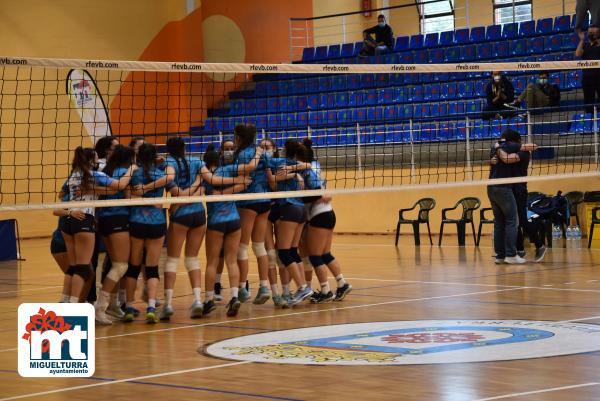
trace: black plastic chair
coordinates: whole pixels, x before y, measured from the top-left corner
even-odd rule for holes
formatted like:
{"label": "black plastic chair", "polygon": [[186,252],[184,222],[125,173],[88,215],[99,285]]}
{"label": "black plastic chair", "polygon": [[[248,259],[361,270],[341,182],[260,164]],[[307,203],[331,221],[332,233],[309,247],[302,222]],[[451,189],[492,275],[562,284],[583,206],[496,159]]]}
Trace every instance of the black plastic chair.
{"label": "black plastic chair", "polygon": [[494,217],[490,218],[492,219],[486,218],[485,213],[488,212],[492,211],[492,208],[483,208],[481,209],[480,210],[480,218],[477,236],[476,245],[477,246],[479,246],[482,232],[482,228],[484,224],[494,224]]}
{"label": "black plastic chair", "polygon": [[[584,202],[584,193],[579,191],[572,191],[563,195],[568,199],[570,206],[570,216],[575,216],[577,225],[580,226],[580,223],[578,215],[578,205]],[[570,225],[570,221],[566,224]]]}
{"label": "black plastic chair", "polygon": [[[442,221],[440,226],[439,243],[440,247],[442,243],[444,224],[456,224],[458,237],[458,246],[465,246],[466,228],[466,223],[470,223],[472,227],[473,237],[475,244],[476,242],[476,234],[473,219],[473,212],[480,207],[481,202],[478,198],[472,197],[467,197],[459,200],[454,207],[442,209]],[[446,216],[447,212],[458,209],[459,206],[462,206],[462,213],[460,219],[451,219]]]}
{"label": "black plastic chair", "polygon": [[600,224],[600,219],[597,215],[597,212],[600,211],[600,207],[596,207],[592,209],[591,214],[592,218],[591,223],[590,230],[588,234],[589,239],[588,242],[588,248],[591,248],[592,241],[594,232],[594,228],[596,224]]}
{"label": "black plastic chair", "polygon": [[[426,224],[427,227],[431,246],[433,244],[429,221],[429,212],[436,207],[436,201],[432,198],[422,198],[415,203],[411,208],[399,210],[399,219],[397,224],[396,233],[395,244],[397,247],[400,233],[400,228],[402,224],[411,224],[413,228],[414,241],[416,246],[420,246],[420,224]],[[408,219],[404,218],[404,213],[411,211],[417,208],[418,205],[419,211],[416,219]]]}

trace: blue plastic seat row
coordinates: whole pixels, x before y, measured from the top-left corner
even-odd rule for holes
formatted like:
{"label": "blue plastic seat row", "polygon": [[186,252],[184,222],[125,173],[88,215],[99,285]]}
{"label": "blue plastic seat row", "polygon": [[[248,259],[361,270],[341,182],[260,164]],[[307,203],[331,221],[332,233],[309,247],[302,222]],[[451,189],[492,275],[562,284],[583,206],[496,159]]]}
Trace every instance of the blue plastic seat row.
{"label": "blue plastic seat row", "polygon": [[[395,39],[393,52],[397,52],[442,46],[462,45],[485,42],[493,42],[505,39],[527,38],[539,35],[549,35],[555,33],[567,33],[572,31],[575,16],[566,15],[553,18],[548,18],[501,25],[492,25],[485,27],[464,28],[453,31],[423,35],[402,36]],[[308,47],[303,49],[302,62],[318,61],[343,57],[355,57],[362,48],[362,42],[353,43],[335,44],[328,46]]]}

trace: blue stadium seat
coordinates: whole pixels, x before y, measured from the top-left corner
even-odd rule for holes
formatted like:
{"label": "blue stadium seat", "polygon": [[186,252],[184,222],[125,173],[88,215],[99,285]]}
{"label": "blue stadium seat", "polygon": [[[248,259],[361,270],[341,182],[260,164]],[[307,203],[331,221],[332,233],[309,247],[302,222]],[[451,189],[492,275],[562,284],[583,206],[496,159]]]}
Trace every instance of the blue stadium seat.
{"label": "blue stadium seat", "polygon": [[464,114],[464,103],[462,102],[450,102],[448,105],[448,114],[451,115],[460,115]]}
{"label": "blue stadium seat", "polygon": [[279,110],[279,103],[280,101],[278,97],[271,97],[267,99],[267,112],[270,113],[277,113]]}
{"label": "blue stadium seat", "polygon": [[312,93],[319,92],[319,79],[316,77],[311,77],[306,80],[306,93]]}
{"label": "blue stadium seat", "polygon": [[545,42],[544,44],[544,39],[545,38],[537,36],[539,37],[529,38],[528,41],[529,41],[528,46],[529,54],[537,54],[542,53],[546,50],[544,48]]}
{"label": "blue stadium seat", "polygon": [[427,101],[436,101],[440,99],[440,85],[438,84],[431,84],[426,86],[425,85],[424,96],[424,100]]}
{"label": "blue stadium seat", "polygon": [[383,107],[380,107],[376,106],[374,107],[368,107],[367,110],[367,121],[374,123],[377,122],[381,121],[381,120],[383,116]]}
{"label": "blue stadium seat", "polygon": [[430,117],[430,105],[427,103],[422,103],[418,104],[414,105],[413,117],[418,119],[419,118],[426,118]]}
{"label": "blue stadium seat", "polygon": [[383,109],[383,119],[386,121],[395,121],[398,117],[398,106],[394,105],[388,105],[390,106],[385,106]]}
{"label": "blue stadium seat", "polygon": [[388,104],[392,104],[396,102],[394,95],[394,88],[387,88],[383,89],[379,89],[377,92],[377,103],[381,105]]}
{"label": "blue stadium seat", "polygon": [[303,49],[302,58],[302,62],[309,62],[314,60],[314,57],[315,51],[314,47],[308,47]]}
{"label": "blue stadium seat", "polygon": [[412,52],[405,52],[400,55],[399,62],[402,63],[406,64],[410,64],[414,63],[414,53]]}
{"label": "blue stadium seat", "polygon": [[556,61],[558,58],[558,56],[554,54],[545,54],[537,57],[537,60],[541,62]]}
{"label": "blue stadium seat", "polygon": [[414,59],[414,63],[419,64],[427,64],[428,62],[428,55],[426,50],[418,50],[414,52],[413,53]]}
{"label": "blue stadium seat", "polygon": [[320,108],[320,95],[318,94],[312,94],[307,96],[307,108],[311,110],[316,110]]}
{"label": "blue stadium seat", "polygon": [[364,95],[364,91],[352,91],[354,92],[350,92],[348,99],[348,106],[353,107],[362,106],[364,101],[363,99]]}
{"label": "blue stadium seat", "polygon": [[513,130],[517,132],[523,136],[527,135],[527,126],[526,121],[524,118],[520,117],[513,117],[515,118],[510,118],[508,122],[508,128]]}
{"label": "blue stadium seat", "polygon": [[353,56],[358,56],[364,45],[364,42],[362,41],[357,41],[356,43],[355,41],[354,47]]}
{"label": "blue stadium seat", "polygon": [[466,137],[466,124],[464,121],[460,121],[456,123],[455,122],[455,126],[454,130],[455,134],[455,138],[458,140],[464,140]]}
{"label": "blue stadium seat", "polygon": [[[475,27],[471,29],[470,36],[470,42],[474,43],[478,43],[483,42],[486,40],[485,31],[485,27]],[[468,39],[462,43],[466,43],[465,44],[469,41],[469,38],[466,38]]]}
{"label": "blue stadium seat", "polygon": [[508,23],[503,26],[502,31],[502,39],[513,39],[518,37],[519,35],[519,24],[517,23]]}
{"label": "blue stadium seat", "polygon": [[338,124],[346,124],[351,122],[352,120],[352,109],[339,109],[341,110],[337,110],[337,118]]}
{"label": "blue stadium seat", "polygon": [[394,52],[400,52],[405,51],[409,49],[409,45],[410,39],[408,36],[401,36],[403,37],[398,37],[396,38],[396,42],[394,48]]}
{"label": "blue stadium seat", "polygon": [[362,122],[366,121],[366,108],[362,107],[360,108],[356,108],[352,110],[352,121],[355,122]]}
{"label": "blue stadium seat", "polygon": [[450,46],[454,44],[454,31],[446,31],[440,33],[439,41],[439,45],[442,46]]}
{"label": "blue stadium seat", "polygon": [[535,22],[534,20],[530,20],[528,21],[524,21],[519,24],[519,36],[524,37],[530,37],[535,35],[536,33],[535,26]]}
{"label": "blue stadium seat", "polygon": [[420,74],[416,73],[406,73],[404,77],[404,83],[407,84],[416,84],[420,82]]}
{"label": "blue stadium seat", "polygon": [[286,113],[280,115],[280,123],[282,127],[287,128],[295,128],[296,126],[296,113]]}
{"label": "blue stadium seat", "polygon": [[282,112],[290,112],[295,111],[295,98],[290,96],[288,96],[280,98],[279,107],[279,111]]}
{"label": "blue stadium seat", "polygon": [[410,36],[409,49],[412,50],[421,49],[423,46],[424,39],[423,35],[419,34],[415,35]]}
{"label": "blue stadium seat", "polygon": [[347,88],[347,76],[344,74],[337,74],[339,75],[334,75],[332,78],[332,84],[331,86],[332,90],[339,91],[348,89]]}
{"label": "blue stadium seat", "polygon": [[435,48],[437,49],[432,49],[428,51],[428,58],[430,63],[434,63],[436,64],[443,63],[445,59],[445,52],[443,48]]}
{"label": "blue stadium seat", "polygon": [[476,58],[476,49],[475,45],[468,45],[460,47],[460,61],[465,62],[470,62],[475,60]]}
{"label": "blue stadium seat", "polygon": [[549,76],[549,83],[553,85],[556,85],[560,87],[562,79],[562,74],[559,72],[551,72]]}
{"label": "blue stadium seat", "polygon": [[515,92],[520,93],[524,91],[527,86],[528,82],[527,81],[527,77],[516,77],[512,82]]}
{"label": "blue stadium seat", "polygon": [[267,102],[266,98],[258,98],[260,99],[256,99],[256,105],[255,109],[257,114],[267,113],[266,112],[267,106]]}
{"label": "blue stadium seat", "polygon": [[377,104],[378,97],[377,92],[378,91],[374,89],[370,89],[365,91],[364,104],[368,106],[372,106]]}
{"label": "blue stadium seat", "polygon": [[507,127],[508,123],[506,120],[502,119],[492,119],[490,123],[490,133],[489,133],[491,138],[499,138],[504,129]]}
{"label": "blue stadium seat", "polygon": [[339,108],[347,107],[348,105],[348,93],[346,92],[336,92],[334,96],[335,96],[335,102],[334,107]]}
{"label": "blue stadium seat", "polygon": [[469,29],[467,28],[462,28],[464,29],[459,29],[455,31],[454,36],[454,44],[461,45],[470,43],[469,42]]}
{"label": "blue stadium seat", "polygon": [[478,100],[472,100],[465,103],[465,113],[480,113],[482,109],[482,103],[480,99],[476,99]]}
{"label": "blue stadium seat", "polygon": [[573,33],[562,35],[562,50],[573,51],[577,48],[579,42],[579,38],[577,34],[578,33],[573,32]]}
{"label": "blue stadium seat", "polygon": [[362,87],[361,84],[361,79],[360,74],[349,74],[347,77],[347,88],[351,90],[359,89]]}
{"label": "blue stadium seat", "polygon": [[288,95],[292,93],[292,87],[293,85],[292,81],[288,80],[281,80],[283,81],[279,81],[279,85],[278,90],[279,95],[284,96]]}
{"label": "blue stadium seat", "polygon": [[326,118],[327,124],[332,125],[337,123],[338,122],[337,115],[337,110],[331,109],[333,110],[327,110],[326,113]]}
{"label": "blue stadium seat", "polygon": [[515,57],[523,56],[527,54],[528,49],[527,48],[527,39],[519,39],[515,40],[509,41],[509,50],[510,56]]}
{"label": "blue stadium seat", "polygon": [[394,88],[394,95],[395,101],[399,103],[403,103],[407,102],[408,98],[408,91],[409,93],[408,87],[404,86],[400,87],[398,87]]}
{"label": "blue stadium seat", "polygon": [[446,49],[445,60],[448,63],[458,63],[460,60],[460,48],[456,46],[454,46]]}
{"label": "blue stadium seat", "polygon": [[271,129],[276,128],[280,128],[281,124],[280,119],[280,115],[278,114],[272,114],[268,115],[267,127]]}
{"label": "blue stadium seat", "polygon": [[230,115],[242,115],[244,112],[244,103],[243,99],[236,99],[230,101]]}
{"label": "blue stadium seat", "polygon": [[329,92],[327,93],[321,93],[319,97],[320,107],[321,109],[325,109],[334,108],[335,106],[335,93]]}
{"label": "blue stadium seat", "polygon": [[373,74],[369,73],[367,74],[362,74],[360,75],[361,81],[361,87],[364,88],[371,88],[375,86],[375,79]]}
{"label": "blue stadium seat", "polygon": [[425,36],[424,47],[429,48],[437,47],[439,43],[439,34],[437,33],[430,33]]}
{"label": "blue stadium seat", "polygon": [[308,124],[308,113],[306,112],[300,112],[296,113],[296,126],[299,127],[306,127]]}
{"label": "blue stadium seat", "polygon": [[306,110],[308,105],[308,101],[307,96],[297,96],[295,99],[295,110],[298,111],[302,111]]}
{"label": "blue stadium seat", "polygon": [[373,129],[371,130],[374,141],[374,143],[385,143],[386,135],[386,127],[383,125],[377,125],[371,128]]}
{"label": "blue stadium seat", "polygon": [[574,89],[581,88],[582,86],[582,75],[580,70],[573,70],[575,71],[570,71],[565,74],[566,83],[566,87],[569,89]]}
{"label": "blue stadium seat", "polygon": [[327,53],[328,47],[326,46],[319,46],[315,48],[314,61],[318,61],[325,60],[327,57]]}
{"label": "blue stadium seat", "polygon": [[593,128],[592,125],[592,115],[589,113],[581,114],[576,114],[574,115],[571,123],[570,132],[580,134],[587,133],[591,133]]}
{"label": "blue stadium seat", "polygon": [[434,82],[434,78],[435,74],[427,73],[418,73],[419,79],[422,84],[426,84]]}
{"label": "blue stadium seat", "polygon": [[424,90],[423,86],[417,85],[419,86],[413,86],[409,88],[408,98],[408,102],[418,102],[423,101],[424,91]]}
{"label": "blue stadium seat", "polygon": [[435,123],[424,123],[420,125],[419,136],[419,140],[422,142],[431,142],[437,140],[437,127]]}
{"label": "blue stadium seat", "polygon": [[450,83],[446,83],[442,84],[440,94],[440,99],[445,100],[452,100],[456,98],[456,86],[457,86],[455,82],[448,82]]}
{"label": "blue stadium seat", "polygon": [[475,82],[474,89],[474,94],[475,96],[484,97],[486,96],[486,92],[488,81],[482,80],[480,80]]}
{"label": "blue stadium seat", "polygon": [[473,120],[473,128],[471,129],[470,136],[473,139],[482,139],[490,137],[490,126],[488,121],[480,120]]}
{"label": "blue stadium seat", "polygon": [[553,22],[552,18],[545,18],[537,21],[536,32],[536,34],[543,35],[544,35],[552,33],[553,27]]}
{"label": "blue stadium seat", "polygon": [[480,43],[476,45],[477,53],[477,58],[481,60],[488,60],[492,58],[493,57],[492,52],[492,44],[490,43]]}
{"label": "blue stadium seat", "polygon": [[257,111],[257,104],[255,99],[245,99],[244,104],[244,113],[247,114],[255,114]]}
{"label": "blue stadium seat", "polygon": [[330,45],[328,50],[327,57],[329,59],[333,59],[338,58],[340,57],[341,49],[340,45],[338,44],[334,45]]}
{"label": "blue stadium seat", "polygon": [[304,94],[306,91],[306,79],[299,78],[292,81],[291,93],[294,94]]}
{"label": "blue stadium seat", "polygon": [[400,119],[409,119],[413,117],[413,106],[414,105],[405,103],[398,106],[398,115]]}
{"label": "blue stadium seat", "polygon": [[571,15],[562,15],[564,16],[559,16],[554,18],[553,32],[558,33],[566,33],[571,31]]}
{"label": "blue stadium seat", "polygon": [[389,84],[393,86],[398,85],[402,85],[404,82],[404,75],[406,74],[400,73],[390,73],[392,74],[388,74]]}
{"label": "blue stadium seat", "polygon": [[439,103],[432,103],[430,107],[430,112],[432,117],[442,117],[447,115],[448,113],[448,107],[447,103],[443,103],[437,102]]}
{"label": "blue stadium seat", "polygon": [[279,95],[279,81],[269,81],[267,84],[267,95],[270,96],[275,96]]}
{"label": "blue stadium seat", "polygon": [[560,61],[571,61],[575,60],[575,57],[574,52],[570,51],[566,51],[568,52],[563,52],[559,54],[558,59]]}
{"label": "blue stadium seat", "polygon": [[332,87],[332,78],[331,76],[327,76],[325,77],[320,77],[319,80],[319,92],[324,92],[331,91]]}
{"label": "blue stadium seat", "polygon": [[545,45],[546,51],[550,51],[555,52],[560,51],[562,48],[562,35],[555,35],[557,34],[545,37]]}
{"label": "blue stadium seat", "polygon": [[353,42],[351,43],[346,43],[342,44],[341,49],[340,56],[344,58],[349,57],[353,57],[354,55],[354,48],[355,44]]}
{"label": "blue stadium seat", "polygon": [[375,79],[375,86],[378,87],[385,87],[389,85],[389,75],[391,75],[386,73],[384,74],[375,74],[374,81]]}
{"label": "blue stadium seat", "polygon": [[493,43],[493,54],[494,58],[507,58],[509,53],[509,46],[508,41],[500,41]]}
{"label": "blue stadium seat", "polygon": [[486,35],[485,37],[487,41],[497,41],[501,39],[501,33],[502,29],[501,25],[491,25],[487,27],[486,31]]}
{"label": "blue stadium seat", "polygon": [[256,118],[256,126],[258,129],[267,128],[267,116],[265,115],[258,115]]}
{"label": "blue stadium seat", "polygon": [[473,83],[470,81],[462,81],[458,83],[457,88],[457,98],[461,99],[468,98],[472,97],[473,93]]}

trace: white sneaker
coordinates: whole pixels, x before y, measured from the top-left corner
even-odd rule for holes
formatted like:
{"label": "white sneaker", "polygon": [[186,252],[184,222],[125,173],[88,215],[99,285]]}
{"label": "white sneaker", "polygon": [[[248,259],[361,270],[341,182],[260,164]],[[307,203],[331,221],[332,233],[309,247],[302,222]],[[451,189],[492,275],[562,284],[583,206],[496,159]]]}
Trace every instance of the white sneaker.
{"label": "white sneaker", "polygon": [[120,320],[125,316],[125,314],[117,303],[112,305],[109,305],[105,313]]}
{"label": "white sneaker", "polygon": [[96,309],[95,312],[95,320],[97,324],[102,325],[112,325],[112,320],[107,316],[105,312],[100,310],[101,309]]}
{"label": "white sneaker", "polygon": [[516,256],[510,257],[506,257],[504,260],[505,263],[510,264],[523,264],[527,263],[527,260],[517,255]]}
{"label": "white sneaker", "polygon": [[506,263],[504,258],[495,258],[494,262],[496,263],[494,264],[504,264]]}

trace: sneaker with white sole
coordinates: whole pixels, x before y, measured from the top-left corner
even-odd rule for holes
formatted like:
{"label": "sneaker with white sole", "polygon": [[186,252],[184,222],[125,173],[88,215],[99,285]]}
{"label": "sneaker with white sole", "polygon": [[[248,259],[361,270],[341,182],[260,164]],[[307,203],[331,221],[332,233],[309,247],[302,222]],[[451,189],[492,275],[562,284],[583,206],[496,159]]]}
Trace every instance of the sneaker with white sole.
{"label": "sneaker with white sole", "polygon": [[537,248],[536,249],[535,253],[534,262],[538,263],[542,261],[544,258],[547,249],[543,244],[541,247]]}
{"label": "sneaker with white sole", "polygon": [[294,295],[291,302],[290,303],[291,306],[294,306],[300,303],[311,296],[313,294],[313,290],[309,287],[307,286],[304,288],[299,288]]}
{"label": "sneaker with white sole", "polygon": [[159,319],[162,321],[166,321],[170,320],[170,318],[174,313],[174,308],[170,305],[164,305],[161,309],[159,315]]}
{"label": "sneaker with white sole", "polygon": [[527,263],[527,260],[517,255],[516,256],[508,257],[507,257],[504,259],[505,263],[510,264],[523,264]]}
{"label": "sneaker with white sole", "polygon": [[505,258],[495,258],[494,263],[497,264],[505,264],[506,262],[505,263]]}
{"label": "sneaker with white sole", "polygon": [[270,298],[270,292],[268,288],[264,286],[260,286],[256,296],[254,300],[253,299],[253,304],[263,304],[269,300]]}
{"label": "sneaker with white sole", "polygon": [[122,310],[119,305],[115,304],[111,305],[109,305],[105,313],[120,320],[121,319],[125,316],[125,314]]}
{"label": "sneaker with white sole", "polygon": [[112,325],[112,320],[108,317],[106,313],[100,309],[95,309],[95,320],[97,324],[102,325]]}
{"label": "sneaker with white sole", "polygon": [[198,301],[194,301],[190,308],[191,312],[191,318],[201,318],[203,315],[203,306],[202,302]]}

